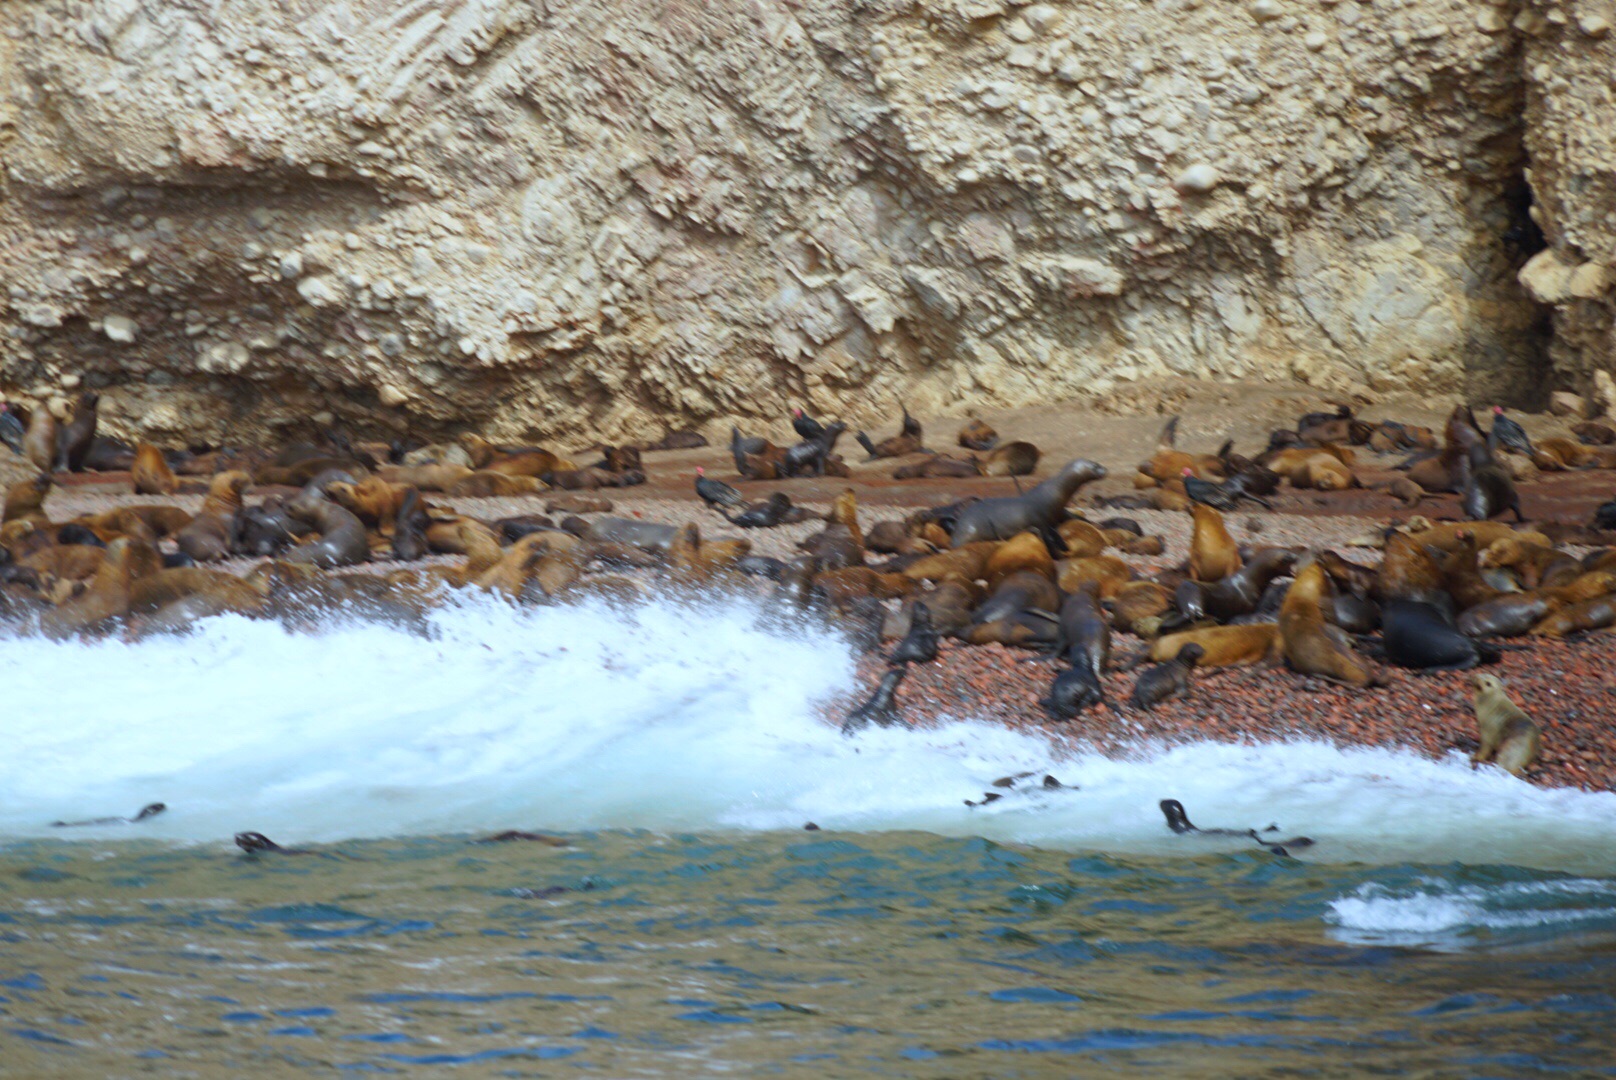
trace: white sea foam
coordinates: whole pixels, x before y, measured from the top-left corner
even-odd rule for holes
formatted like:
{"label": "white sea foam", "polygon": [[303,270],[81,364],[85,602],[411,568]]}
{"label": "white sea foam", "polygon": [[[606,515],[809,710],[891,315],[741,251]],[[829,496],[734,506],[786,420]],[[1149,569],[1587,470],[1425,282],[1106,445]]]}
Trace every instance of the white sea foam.
{"label": "white sea foam", "polygon": [[1325,917],[1339,939],[1355,943],[1464,949],[1486,940],[1516,941],[1550,935],[1563,938],[1568,933],[1616,931],[1616,880],[1579,878],[1469,883],[1424,876],[1409,885],[1396,886],[1370,881],[1330,903]]}
{"label": "white sea foam", "polygon": [[[1376,749],[1342,751],[1316,742],[1243,747],[1210,743],[1143,751],[1129,760],[1056,756],[1044,739],[958,718],[920,731],[877,729],[843,739],[821,712],[844,709],[855,686],[846,647],[831,635],[785,636],[759,631],[748,607],[645,607],[628,614],[603,607],[520,610],[478,601],[434,615],[434,640],[378,624],[341,624],[311,635],[237,618],[210,619],[192,638],[82,644],[26,639],[0,641],[0,685],[6,686],[5,753],[0,755],[0,836],[139,836],[217,840],[250,828],[289,842],[497,828],[794,829],[811,820],[830,830],[920,829],[1065,848],[1158,853],[1240,849],[1249,841],[1172,836],[1164,827],[1157,800],[1178,797],[1200,826],[1282,826],[1280,836],[1312,835],[1319,843],[1303,855],[1326,860],[1507,862],[1601,872],[1616,870],[1616,795],[1540,790],[1493,770]],[[970,808],[996,777],[1020,771],[1053,775],[1080,790],[1013,792],[988,807]],[[61,832],[48,822],[127,812],[159,799],[170,811],[142,825]]]}

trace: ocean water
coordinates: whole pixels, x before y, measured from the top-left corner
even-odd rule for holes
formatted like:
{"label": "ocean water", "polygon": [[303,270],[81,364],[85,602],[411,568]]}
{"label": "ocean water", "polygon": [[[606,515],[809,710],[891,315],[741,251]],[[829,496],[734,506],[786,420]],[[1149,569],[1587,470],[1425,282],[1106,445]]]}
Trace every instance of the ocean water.
{"label": "ocean water", "polygon": [[[385,625],[341,622],[310,634],[235,618],[210,620],[192,637],[123,644],[0,640],[5,749],[0,755],[0,1076],[455,1074],[1044,1076],[1130,1068],[1174,1076],[1616,1074],[1616,794],[1539,790],[1489,768],[1323,744],[1142,746],[1126,760],[1107,759],[956,715],[844,739],[834,726],[855,695],[851,653],[834,635],[768,631],[748,606],[514,609],[489,601],[443,610],[424,635]],[[1315,840],[1283,858],[1242,837],[1172,835],[1156,804],[1179,798],[1197,823]],[[559,835],[568,845],[472,842],[511,827]],[[301,853],[241,854],[231,835],[256,830]],[[126,816],[157,800],[168,810],[143,822],[60,828],[51,823]]]}

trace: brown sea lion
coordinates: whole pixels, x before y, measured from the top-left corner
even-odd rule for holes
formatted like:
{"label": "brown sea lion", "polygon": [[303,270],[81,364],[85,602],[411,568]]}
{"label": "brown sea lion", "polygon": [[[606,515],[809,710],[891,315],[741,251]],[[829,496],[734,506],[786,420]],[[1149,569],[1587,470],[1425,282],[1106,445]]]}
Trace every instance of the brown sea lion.
{"label": "brown sea lion", "polygon": [[1587,600],[1568,604],[1553,612],[1530,631],[1531,636],[1537,637],[1560,638],[1573,634],[1606,629],[1616,624],[1616,596],[1608,594]]}
{"label": "brown sea lion", "polygon": [[571,494],[550,498],[545,505],[546,513],[576,514],[595,513],[610,513],[614,507],[612,501],[603,497]]}
{"label": "brown sea lion", "polygon": [[[551,473],[576,470],[573,463],[559,458],[554,454],[547,451],[531,451],[497,458],[480,470],[513,477],[539,478]],[[636,453],[635,462],[639,461]]]}
{"label": "brown sea lion", "polygon": [[148,443],[143,442],[138,444],[135,450],[131,476],[133,490],[136,494],[159,495],[173,495],[178,488],[179,482],[160,449]]}
{"label": "brown sea lion", "polygon": [[999,436],[995,430],[980,419],[972,418],[959,431],[957,439],[960,446],[980,452],[992,449],[997,443]]}
{"label": "brown sea lion", "polygon": [[1011,574],[1022,571],[1033,571],[1053,581],[1055,577],[1055,564],[1044,542],[1035,532],[1024,532],[1001,544],[990,554],[981,573],[990,590]]}
{"label": "brown sea lion", "polygon": [[1142,619],[1161,616],[1171,609],[1171,594],[1159,583],[1152,581],[1133,581],[1119,586],[1110,601],[1111,613],[1113,627],[1120,632],[1135,633],[1135,625]]}
{"label": "brown sea lion", "polygon": [[233,517],[243,506],[242,494],[251,484],[246,472],[232,471],[216,475],[212,480],[200,511],[174,538],[180,550],[196,562],[211,562],[221,560],[230,554],[234,528]]}
{"label": "brown sea lion", "polygon": [[448,496],[459,498],[508,497],[534,493],[541,489],[540,481],[532,476],[520,475],[509,475],[498,471],[486,470],[472,473],[453,483],[446,492]]}
{"label": "brown sea lion", "polygon": [[1191,509],[1194,523],[1189,556],[1189,571],[1192,579],[1199,582],[1217,582],[1239,570],[1242,564],[1238,548],[1223,523],[1222,515],[1212,507],[1196,502]]}
{"label": "brown sea lion", "polygon": [[15,521],[33,521],[42,525],[48,523],[48,518],[43,508],[45,500],[54,482],[48,473],[42,473],[32,478],[18,481],[8,486],[3,509],[0,513],[0,524]]}
{"label": "brown sea lion", "polygon": [[150,545],[124,537],[114,540],[106,550],[102,564],[84,592],[41,616],[41,629],[48,637],[61,638],[79,631],[98,628],[107,621],[124,616],[129,610],[131,584],[141,578],[163,570],[161,555]]}
{"label": "brown sea lion", "polygon": [[98,421],[98,406],[100,395],[92,390],[87,390],[80,395],[75,405],[72,418],[60,431],[57,438],[55,465],[56,471],[71,472],[83,471],[85,459],[94,440]]}
{"label": "brown sea lion", "polygon": [[1480,744],[1471,761],[1478,764],[1493,760],[1501,768],[1513,775],[1520,776],[1537,758],[1541,751],[1541,730],[1504,692],[1502,681],[1494,675],[1478,673],[1471,678],[1476,691],[1473,700]]}
{"label": "brown sea lion", "polygon": [[1039,448],[1030,442],[1014,441],[997,447],[987,453],[979,462],[980,473],[985,476],[1030,476],[1036,469],[1041,456]]}
{"label": "brown sea lion", "polygon": [[1056,564],[1057,578],[1060,589],[1065,592],[1076,592],[1088,583],[1097,584],[1102,599],[1111,600],[1133,577],[1133,570],[1125,562],[1112,556],[1102,555],[1088,558],[1063,560]]}
{"label": "brown sea lion", "polygon": [[1215,668],[1252,664],[1277,663],[1283,654],[1278,625],[1271,623],[1252,623],[1243,625],[1204,627],[1162,635],[1153,642],[1145,655],[1148,659],[1159,662],[1174,658],[1185,644],[1196,644],[1201,651],[1196,660],[1196,667]]}
{"label": "brown sea lion", "polygon": [[856,439],[868,455],[867,460],[901,457],[924,451],[922,426],[909,415],[905,406],[900,406],[902,410],[900,433],[875,444],[863,430],[856,433]]}
{"label": "brown sea lion", "polygon": [[1193,455],[1176,450],[1176,435],[1179,418],[1176,414],[1166,422],[1159,437],[1155,452],[1151,458],[1137,466],[1138,475],[1158,484],[1179,480],[1185,468],[1191,469],[1193,474],[1202,480],[1222,480],[1225,474],[1223,461],[1216,455]]}
{"label": "brown sea lion", "polygon": [[377,475],[391,483],[413,486],[424,492],[445,492],[457,482],[474,474],[473,470],[466,466],[454,464],[421,464],[423,465],[385,466],[378,470]]}
{"label": "brown sea lion", "polygon": [[897,480],[935,478],[962,478],[982,475],[981,466],[974,460],[960,460],[945,454],[935,454],[920,462],[894,469],[893,478]]}
{"label": "brown sea lion", "polygon": [[902,573],[913,580],[974,582],[983,576],[987,560],[997,548],[997,543],[992,541],[981,541],[918,559],[903,569]]}
{"label": "brown sea lion", "polygon": [[1330,597],[1328,578],[1322,566],[1313,563],[1297,573],[1281,607],[1278,623],[1284,656],[1288,664],[1299,673],[1320,676],[1359,688],[1367,687],[1378,682],[1367,663],[1355,653],[1340,631],[1326,620],[1323,606]]}
{"label": "brown sea lion", "polygon": [[32,409],[27,429],[22,439],[25,455],[34,466],[44,472],[52,470],[56,462],[58,443],[58,422],[45,402],[40,402]]}

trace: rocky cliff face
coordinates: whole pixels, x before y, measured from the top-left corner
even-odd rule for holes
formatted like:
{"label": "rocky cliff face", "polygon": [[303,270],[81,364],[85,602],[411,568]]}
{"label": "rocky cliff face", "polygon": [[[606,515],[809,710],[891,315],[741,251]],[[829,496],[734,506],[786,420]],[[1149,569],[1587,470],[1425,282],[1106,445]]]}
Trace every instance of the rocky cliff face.
{"label": "rocky cliff face", "polygon": [[[0,5],[0,281],[0,388],[12,396],[59,397],[80,378],[105,390],[104,416],[150,438],[258,436],[328,413],[368,432],[476,427],[495,435],[580,441],[750,414],[778,416],[788,400],[865,420],[904,397],[921,409],[1097,397],[1127,408],[1132,383],[1151,376],[1302,379],[1326,391],[1426,388],[1529,403],[1613,364],[1604,264],[1614,257],[1610,3],[1478,3],[1474,0],[1082,0],[1029,4],[987,0],[58,0]],[[1526,215],[1534,193],[1548,249]]]}

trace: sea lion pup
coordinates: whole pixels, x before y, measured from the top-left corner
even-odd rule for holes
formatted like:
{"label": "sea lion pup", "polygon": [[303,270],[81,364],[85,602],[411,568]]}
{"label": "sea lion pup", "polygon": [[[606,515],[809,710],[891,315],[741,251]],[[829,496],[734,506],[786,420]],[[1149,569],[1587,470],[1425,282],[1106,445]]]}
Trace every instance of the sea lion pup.
{"label": "sea lion pup", "polygon": [[1354,652],[1339,629],[1328,623],[1324,615],[1323,605],[1330,597],[1329,583],[1324,568],[1315,561],[1297,573],[1281,607],[1278,624],[1285,661],[1300,674],[1320,676],[1358,688],[1374,685],[1377,680],[1365,661]]}
{"label": "sea lion pup", "polygon": [[541,489],[540,481],[534,477],[523,475],[509,475],[497,471],[485,470],[471,473],[452,484],[446,492],[450,497],[466,498],[507,497],[533,493]]}
{"label": "sea lion pup", "polygon": [[959,511],[951,537],[951,546],[955,548],[983,540],[1004,540],[1029,530],[1037,531],[1054,528],[1063,517],[1066,506],[1084,484],[1106,477],[1108,471],[1100,464],[1088,459],[1074,459],[1055,474],[1020,496],[982,499]]}
{"label": "sea lion pup", "polygon": [[945,454],[934,454],[923,461],[899,467],[892,474],[894,479],[962,478],[982,475],[981,467],[976,460],[960,460]]}
{"label": "sea lion pup", "polygon": [[1194,522],[1188,563],[1191,579],[1200,582],[1217,582],[1239,570],[1242,565],[1238,548],[1223,523],[1222,515],[1210,506],[1197,503],[1190,508]]}
{"label": "sea lion pup", "polygon": [[172,495],[178,490],[179,482],[160,449],[148,443],[142,442],[135,449],[131,478],[134,493],[152,495]]}
{"label": "sea lion pup", "polygon": [[58,422],[45,402],[38,402],[31,412],[28,427],[23,438],[24,453],[30,462],[41,471],[49,472],[56,462],[58,441]]}
{"label": "sea lion pup", "polygon": [[402,561],[418,561],[430,553],[425,533],[429,520],[418,489],[410,487],[405,489],[394,520],[391,541],[391,551],[394,557]]}
{"label": "sea lion pup", "polygon": [[921,425],[908,414],[906,406],[900,403],[902,414],[900,433],[875,444],[863,430],[856,433],[856,439],[868,454],[867,460],[900,457],[924,451]]}
{"label": "sea lion pup", "polygon": [[32,478],[15,482],[7,487],[3,510],[0,514],[0,524],[15,521],[32,521],[41,526],[49,525],[49,520],[43,508],[44,502],[53,484],[53,478],[47,473],[42,473]]}
{"label": "sea lion pup", "polygon": [[1200,651],[1195,664],[1206,669],[1255,664],[1265,665],[1277,663],[1282,655],[1278,625],[1271,623],[1251,623],[1242,625],[1202,627],[1165,634],[1153,641],[1149,647],[1129,662],[1130,667],[1146,659],[1158,662],[1170,660],[1186,645],[1195,644]]}
{"label": "sea lion pup", "polygon": [[163,568],[161,555],[150,545],[123,536],[109,544],[100,567],[84,592],[41,616],[40,628],[45,635],[59,639],[79,631],[97,628],[106,621],[124,616],[129,611],[131,585],[141,578],[160,572]]}
{"label": "sea lion pup", "polygon": [[1513,512],[1518,523],[1526,520],[1521,510],[1518,493],[1508,473],[1496,462],[1487,446],[1472,446],[1461,463],[1462,496],[1461,504],[1466,516],[1474,520],[1487,520],[1508,511]]}
{"label": "sea lion pup", "polygon": [[[1098,692],[1104,672],[1109,663],[1111,650],[1110,628],[1100,608],[1097,586],[1089,585],[1063,599],[1058,616],[1058,635],[1055,645],[1057,653],[1063,656],[1073,668],[1083,668],[1087,673],[1091,684]],[[1103,690],[1097,696],[1103,700]],[[1051,698],[1057,696],[1052,688]]]}
{"label": "sea lion pup", "polygon": [[216,475],[212,480],[200,511],[174,538],[180,550],[196,562],[219,561],[230,554],[235,514],[243,508],[243,493],[251,483],[246,472],[232,471]]}
{"label": "sea lion pup", "polygon": [[473,470],[466,466],[457,464],[420,464],[400,466],[386,466],[379,469],[377,475],[388,482],[416,487],[424,492],[444,492],[461,480],[473,475]]}
{"label": "sea lion pup", "polygon": [[998,442],[998,433],[981,419],[972,418],[960,429],[957,439],[960,446],[979,452],[991,450]]}
{"label": "sea lion pup", "polygon": [[901,665],[888,670],[871,696],[849,713],[840,730],[844,736],[852,735],[873,723],[883,727],[888,727],[903,723],[896,706],[896,689],[907,674],[907,665]]}
{"label": "sea lion pup", "polygon": [[1387,659],[1400,666],[1418,670],[1463,670],[1498,660],[1499,652],[1495,646],[1477,642],[1459,630],[1445,610],[1430,604],[1393,598],[1382,605],[1383,646]]}
{"label": "sea lion pup", "polygon": [[1038,700],[1039,704],[1054,721],[1069,721],[1084,709],[1105,701],[1103,687],[1087,664],[1075,663],[1056,675],[1046,696]]}
{"label": "sea lion pup", "polygon": [[926,663],[935,661],[938,655],[940,635],[932,624],[930,608],[925,602],[917,600],[911,607],[910,624],[908,631],[894,648],[889,659],[889,664]]}
{"label": "sea lion pup", "polygon": [[781,475],[787,477],[810,475],[816,477],[823,477],[826,473],[828,459],[847,425],[843,422],[838,421],[826,427],[818,437],[800,442],[786,450],[779,469]]}
{"label": "sea lion pup", "polygon": [[94,440],[98,421],[98,404],[100,395],[91,389],[81,394],[74,408],[72,419],[60,431],[57,438],[55,465],[57,471],[70,472],[83,472],[84,461]]}
{"label": "sea lion pup", "polygon": [[1478,764],[1492,760],[1501,768],[1518,778],[1537,758],[1541,750],[1541,730],[1504,692],[1502,681],[1496,676],[1478,673],[1471,678],[1476,691],[1473,699],[1480,744],[1471,762]]}
{"label": "sea lion pup", "polygon": [[1182,645],[1173,659],[1156,665],[1141,673],[1130,698],[1130,707],[1150,711],[1158,704],[1171,698],[1188,694],[1190,687],[1189,673],[1201,657],[1204,651],[1200,645],[1191,643]]}
{"label": "sea lion pup", "polygon": [[299,544],[284,555],[284,561],[291,563],[310,563],[325,569],[354,565],[367,561],[370,554],[368,535],[364,525],[355,514],[334,502],[304,494],[287,504],[287,513],[294,519],[312,527],[319,534],[319,538]]}
{"label": "sea lion pup", "polygon": [[978,463],[982,476],[1030,476],[1035,470],[1041,457],[1040,449],[1030,442],[1014,441],[1000,446],[988,452]]}

